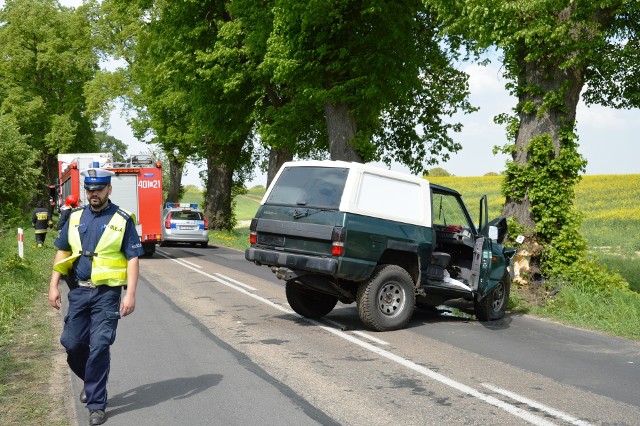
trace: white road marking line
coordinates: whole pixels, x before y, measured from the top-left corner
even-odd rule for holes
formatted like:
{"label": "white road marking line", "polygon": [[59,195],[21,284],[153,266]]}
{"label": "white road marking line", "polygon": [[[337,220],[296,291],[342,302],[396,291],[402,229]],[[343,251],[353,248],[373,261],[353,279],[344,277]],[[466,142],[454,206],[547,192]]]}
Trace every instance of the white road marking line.
{"label": "white road marking line", "polygon": [[[183,259],[179,259],[180,261],[188,264],[197,268],[202,268],[202,266],[198,265]],[[170,258],[170,254],[167,252],[160,250],[156,250],[157,253],[162,255],[167,258]]]}
{"label": "white road marking line", "polygon": [[522,396],[488,383],[484,383],[481,385],[492,391],[503,395],[514,400],[525,404],[533,408],[547,413],[551,415],[574,425],[581,426],[591,426],[591,424],[585,421],[573,417],[568,414]]}
{"label": "white road marking line", "polygon": [[489,395],[484,394],[470,387],[402,357],[358,339],[339,330],[333,329],[323,325],[313,320],[308,321],[331,333],[394,362],[461,392],[477,398],[489,404],[502,409],[507,412],[532,424],[540,426],[550,426],[555,424],[545,419]]}
{"label": "white road marking line", "polygon": [[256,290],[255,288],[236,280],[219,273],[214,273],[214,275],[219,277],[222,279],[227,280],[227,281],[251,290]]}
{"label": "white road marking line", "polygon": [[331,324],[340,329],[340,330],[349,331],[354,334],[356,334],[360,336],[370,340],[381,345],[389,345],[389,343],[380,339],[370,335],[364,332],[356,330],[345,330],[345,325],[340,323],[337,321],[332,320],[328,318],[322,318],[322,322]]}
{"label": "white road marking line", "polygon": [[[236,289],[236,285],[230,283],[223,279],[224,275],[220,274],[213,275],[202,271],[196,268],[201,268],[201,266],[192,264],[182,259],[178,259],[170,257],[169,255],[161,252],[157,252],[162,256],[187,268],[195,271],[215,281]],[[249,290],[255,291],[256,289],[246,284],[241,283],[236,281],[237,285],[239,285]],[[219,277],[214,275],[219,275]],[[251,294],[250,292],[246,294]]]}
{"label": "white road marking line", "polygon": [[[256,289],[254,287],[229,278],[224,276],[224,275],[217,273],[215,273],[216,278],[215,279],[219,282],[226,284],[233,288],[234,287],[233,284],[241,286],[242,287],[248,290],[255,291]],[[229,282],[234,283],[230,284]]]}
{"label": "white road marking line", "polygon": [[395,354],[358,339],[351,335],[337,329],[332,328],[322,324],[318,321],[300,316],[291,310],[281,305],[248,291],[243,288],[192,267],[175,259],[165,256],[170,260],[182,265],[187,268],[195,271],[252,298],[272,307],[277,310],[287,314],[293,314],[314,325],[326,331],[391,361],[410,369],[418,373],[461,392],[467,394],[505,411],[530,423],[539,426],[555,426],[555,423],[549,421],[492,396],[483,393],[473,388]]}
{"label": "white road marking line", "polygon": [[364,332],[356,330],[352,331],[352,333],[362,337],[370,340],[376,343],[383,345],[389,345],[389,343],[370,335]]}
{"label": "white road marking line", "polygon": [[187,261],[183,259],[180,259],[180,261],[190,265],[197,268],[202,269],[202,266],[195,264],[191,262]]}

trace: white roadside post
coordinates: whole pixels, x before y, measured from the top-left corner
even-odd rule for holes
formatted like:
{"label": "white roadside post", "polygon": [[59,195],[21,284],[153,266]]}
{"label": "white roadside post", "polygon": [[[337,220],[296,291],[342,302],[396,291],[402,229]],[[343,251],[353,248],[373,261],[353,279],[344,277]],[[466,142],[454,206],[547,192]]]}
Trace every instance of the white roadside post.
{"label": "white roadside post", "polygon": [[24,258],[24,233],[22,228],[18,228],[18,254],[20,258]]}

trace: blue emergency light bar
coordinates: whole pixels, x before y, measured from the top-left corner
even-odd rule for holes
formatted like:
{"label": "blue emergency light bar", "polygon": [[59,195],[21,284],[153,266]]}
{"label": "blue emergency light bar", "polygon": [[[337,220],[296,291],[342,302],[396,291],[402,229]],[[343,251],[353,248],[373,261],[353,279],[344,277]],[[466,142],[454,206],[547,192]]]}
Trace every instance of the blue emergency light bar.
{"label": "blue emergency light bar", "polygon": [[196,203],[179,203],[167,202],[165,206],[167,207],[165,208],[177,208],[175,207],[182,208],[194,208],[192,209],[198,208],[198,204]]}

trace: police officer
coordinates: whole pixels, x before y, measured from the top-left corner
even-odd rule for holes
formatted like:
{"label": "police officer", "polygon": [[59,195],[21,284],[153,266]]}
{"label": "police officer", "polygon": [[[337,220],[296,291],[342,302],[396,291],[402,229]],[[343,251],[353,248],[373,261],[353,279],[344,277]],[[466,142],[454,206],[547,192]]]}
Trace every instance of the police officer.
{"label": "police officer", "polygon": [[48,229],[52,228],[53,224],[52,217],[50,210],[44,207],[44,203],[40,201],[37,206],[34,210],[32,217],[32,223],[35,229],[35,238],[37,247],[43,247],[46,237]]}
{"label": "police officer", "polygon": [[[135,308],[135,295],[139,270],[138,257],[144,254],[132,215],[111,202],[108,198],[112,191],[111,177],[115,173],[100,168],[96,166],[82,171],[88,204],[73,211],[54,244],[58,248],[50,281],[49,300],[52,308],[60,309],[61,297],[58,286],[61,276],[65,275],[70,288],[68,295],[68,309],[60,342],[66,348],[68,366],[85,383],[80,398],[85,403],[90,413],[89,425],[99,425],[106,421],[107,392],[106,388],[110,366],[110,345],[114,343],[119,317],[131,314]],[[121,299],[122,287],[126,289]]]}

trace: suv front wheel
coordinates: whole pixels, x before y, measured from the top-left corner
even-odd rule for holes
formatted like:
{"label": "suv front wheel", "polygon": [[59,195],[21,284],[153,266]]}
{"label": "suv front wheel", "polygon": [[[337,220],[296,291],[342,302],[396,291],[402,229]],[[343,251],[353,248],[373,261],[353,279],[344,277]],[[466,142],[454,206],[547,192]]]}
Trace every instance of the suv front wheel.
{"label": "suv front wheel", "polygon": [[406,270],[396,265],[382,265],[377,267],[369,280],[361,284],[358,290],[357,299],[358,312],[362,322],[369,328],[376,331],[386,331],[400,329],[406,326],[413,314],[415,307],[415,296],[414,283]]}
{"label": "suv front wheel", "polygon": [[508,272],[506,272],[502,279],[494,289],[481,300],[474,303],[476,316],[479,321],[489,321],[501,319],[504,315],[509,301],[510,288],[511,284],[511,278]]}

